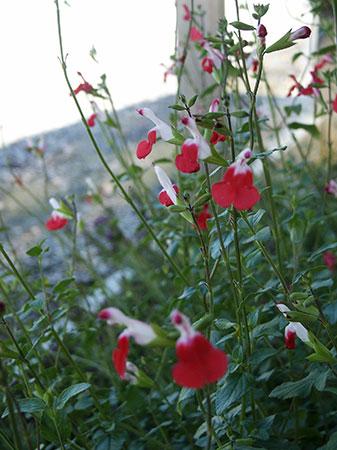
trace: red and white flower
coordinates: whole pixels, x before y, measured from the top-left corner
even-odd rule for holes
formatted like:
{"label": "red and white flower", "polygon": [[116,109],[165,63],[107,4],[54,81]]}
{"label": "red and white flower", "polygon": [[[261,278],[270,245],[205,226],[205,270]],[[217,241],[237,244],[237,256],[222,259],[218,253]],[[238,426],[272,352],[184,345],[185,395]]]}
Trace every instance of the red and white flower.
{"label": "red and white flower", "polygon": [[184,387],[198,389],[215,382],[222,378],[226,372],[228,367],[228,356],[222,351],[213,346],[202,334],[194,330],[188,318],[179,311],[175,309],[171,314],[171,320],[173,325],[177,328],[181,335],[176,344],[176,354],[178,361],[174,366],[172,370],[173,379],[179,385]]}
{"label": "red and white flower", "polygon": [[168,141],[173,138],[172,130],[170,126],[156,116],[154,112],[149,108],[145,107],[137,110],[140,115],[152,121],[155,125],[148,133],[148,140],[142,140],[138,145],[136,154],[138,159],[143,159],[151,153],[153,145],[156,143],[158,133],[164,141]]}
{"label": "red and white flower", "polygon": [[62,212],[60,212],[61,206],[59,202],[54,198],[49,198],[49,202],[53,209],[53,213],[52,211],[50,218],[45,222],[45,227],[50,231],[55,231],[63,228],[67,225],[69,217],[69,216]]}
{"label": "red and white flower", "polygon": [[327,184],[325,187],[325,191],[329,194],[333,195],[333,196],[337,197],[337,185],[336,181],[335,181],[331,179]]}
{"label": "red and white flower", "polygon": [[224,175],[223,180],[212,185],[212,196],[215,202],[220,206],[224,208],[227,208],[232,205],[238,210],[250,210],[260,199],[260,195],[253,183],[253,170],[248,166],[247,162],[252,156],[252,151],[249,149],[244,149],[237,157],[234,163],[229,166]]}
{"label": "red and white flower", "polygon": [[[291,322],[286,326],[284,335],[285,337],[285,344],[288,349],[295,349],[296,345],[296,336],[303,342],[307,344],[310,342],[308,331],[300,322]],[[277,307],[282,314],[287,318],[287,313],[291,311],[286,305],[282,304],[276,304]]]}
{"label": "red and white flower", "polygon": [[181,148],[182,152],[176,156],[175,164],[178,170],[184,173],[192,173],[196,172],[200,170],[200,165],[198,161],[200,159],[206,159],[211,155],[211,151],[209,145],[200,132],[197,127],[196,123],[194,119],[190,117],[183,117],[182,122],[193,136],[193,138],[189,138],[185,140]]}
{"label": "red and white flower", "polygon": [[117,373],[122,380],[126,380],[132,382],[136,380],[136,372],[133,368],[137,369],[132,363],[128,362],[128,358],[130,338],[133,338],[138,345],[147,345],[156,339],[157,335],[151,326],[138,320],[131,318],[118,309],[113,307],[102,309],[98,315],[99,319],[106,320],[109,325],[121,325],[126,327],[125,329],[118,338],[117,348],[113,350],[112,357],[113,363]]}
{"label": "red and white flower", "polygon": [[177,185],[173,184],[168,176],[164,170],[158,166],[154,164],[154,169],[158,179],[163,189],[159,192],[158,199],[161,204],[167,207],[177,204],[177,194],[179,193],[179,189]]}
{"label": "red and white flower", "polygon": [[212,113],[218,112],[220,104],[220,99],[218,98],[214,98],[211,103],[209,108],[209,112]]}
{"label": "red and white flower", "polygon": [[225,58],[223,54],[218,50],[212,47],[207,41],[203,40],[201,43],[201,45],[207,53],[207,57],[206,55],[202,60],[201,63],[203,70],[209,73],[212,73],[214,68],[219,69],[221,68],[221,65]]}

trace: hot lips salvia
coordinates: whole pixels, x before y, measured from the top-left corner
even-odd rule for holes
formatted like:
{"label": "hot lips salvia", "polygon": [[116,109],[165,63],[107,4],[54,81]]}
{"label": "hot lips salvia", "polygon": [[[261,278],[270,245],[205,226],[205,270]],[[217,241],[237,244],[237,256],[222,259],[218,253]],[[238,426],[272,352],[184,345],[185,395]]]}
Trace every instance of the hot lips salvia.
{"label": "hot lips salvia", "polygon": [[[180,331],[180,336],[176,343],[176,351],[177,361],[172,370],[172,375],[175,382],[179,385],[184,387],[198,389],[217,381],[226,373],[228,366],[228,358],[226,354],[212,345],[202,334],[194,330],[188,318],[179,311],[175,309],[171,314],[171,318],[172,324]],[[136,382],[139,371],[136,366],[128,361],[130,338],[132,337],[137,344],[142,345],[147,345],[157,341],[159,342],[161,338],[157,335],[152,326],[138,320],[128,317],[120,310],[114,307],[103,309],[98,316],[101,319],[106,320],[109,325],[123,325],[125,329],[118,338],[117,347],[113,350],[112,358],[115,369],[121,379],[127,381]],[[170,342],[165,339],[165,344]]]}
{"label": "hot lips salvia", "polygon": [[238,210],[250,210],[260,199],[260,195],[253,182],[253,170],[248,166],[247,162],[252,156],[252,151],[249,149],[244,149],[237,157],[234,163],[229,166],[224,175],[223,180],[212,185],[212,196],[215,202],[220,206],[224,208],[227,208],[232,205]]}

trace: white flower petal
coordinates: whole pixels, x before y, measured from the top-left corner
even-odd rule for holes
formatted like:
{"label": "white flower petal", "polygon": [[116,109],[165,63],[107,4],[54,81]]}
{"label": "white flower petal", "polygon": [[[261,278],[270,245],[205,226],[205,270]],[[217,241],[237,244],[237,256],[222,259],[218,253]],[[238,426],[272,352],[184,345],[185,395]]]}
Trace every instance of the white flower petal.
{"label": "white flower petal", "polygon": [[166,173],[163,169],[156,165],[155,164],[154,169],[160,184],[166,192],[169,197],[174,204],[177,204],[177,196],[172,183],[170,179]]}

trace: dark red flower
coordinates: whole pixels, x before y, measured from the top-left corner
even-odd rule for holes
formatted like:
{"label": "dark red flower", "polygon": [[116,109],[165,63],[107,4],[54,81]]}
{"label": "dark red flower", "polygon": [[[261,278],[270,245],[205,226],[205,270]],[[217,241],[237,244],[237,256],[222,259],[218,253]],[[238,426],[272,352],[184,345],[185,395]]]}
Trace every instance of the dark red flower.
{"label": "dark red flower", "polygon": [[286,327],[285,332],[284,340],[286,348],[291,349],[295,349],[296,347],[296,336],[297,336],[295,331],[291,329],[291,324],[290,324]]}
{"label": "dark red flower", "polygon": [[98,114],[94,113],[88,118],[87,123],[89,127],[93,127],[95,126],[95,122],[97,117],[97,115]]}
{"label": "dark red flower", "polygon": [[182,149],[182,153],[177,155],[175,160],[176,168],[180,171],[184,173],[192,173],[196,172],[200,170],[200,165],[198,161],[198,145],[190,140],[192,139],[187,139],[182,146],[181,151]]}
{"label": "dark red flower", "polygon": [[121,334],[118,340],[118,344],[117,348],[113,351],[112,356],[113,363],[117,373],[122,380],[125,379],[127,359],[129,351],[129,337],[126,335]]}
{"label": "dark red flower", "polygon": [[251,158],[252,153],[248,148],[239,154],[235,162],[229,166],[224,175],[223,180],[212,185],[212,196],[215,202],[221,207],[226,208],[232,205],[238,210],[250,210],[260,199],[260,195],[253,183],[253,173],[251,168],[247,164],[247,160]]}
{"label": "dark red flower", "polygon": [[222,142],[226,140],[227,138],[226,136],[215,131],[213,131],[210,139],[210,143],[214,145],[215,145],[219,142]]}
{"label": "dark red flower", "polygon": [[334,271],[336,267],[337,259],[335,255],[330,251],[328,251],[324,253],[323,258],[324,263],[326,266],[330,271]]}
{"label": "dark red flower", "polygon": [[311,34],[311,30],[310,28],[306,26],[303,26],[291,33],[289,39],[293,41],[299,39],[304,39],[308,38]]}
{"label": "dark red flower", "polygon": [[53,212],[50,218],[46,221],[45,226],[49,231],[55,231],[63,228],[67,225],[68,221],[66,218],[61,216],[54,212]]}
{"label": "dark red flower", "polygon": [[212,59],[209,57],[204,57],[201,62],[202,67],[203,71],[204,71],[208,73],[212,73],[213,71],[214,64]]}
{"label": "dark red flower", "polygon": [[175,382],[179,385],[184,387],[198,389],[215,382],[224,376],[228,367],[228,358],[226,354],[212,345],[201,333],[194,331],[188,318],[178,311],[174,310],[171,315],[172,324],[180,331],[181,335],[176,344],[176,354],[178,361],[174,366],[172,370],[172,375]]}
{"label": "dark red flower", "polygon": [[253,59],[251,67],[252,68],[252,72],[255,73],[256,73],[258,69],[259,63],[258,59]]}
{"label": "dark red flower", "polygon": [[[159,194],[158,197],[159,202],[163,205],[167,207],[171,206],[174,204],[172,200],[167,193],[165,189],[162,189]],[[173,184],[173,188],[177,194],[179,193],[179,189],[177,185],[175,184]]]}
{"label": "dark red flower", "polygon": [[212,218],[212,214],[210,213],[208,208],[208,204],[205,204],[203,207],[202,211],[198,214],[196,218],[198,225],[201,230],[203,230],[207,229],[207,220],[211,218]]}

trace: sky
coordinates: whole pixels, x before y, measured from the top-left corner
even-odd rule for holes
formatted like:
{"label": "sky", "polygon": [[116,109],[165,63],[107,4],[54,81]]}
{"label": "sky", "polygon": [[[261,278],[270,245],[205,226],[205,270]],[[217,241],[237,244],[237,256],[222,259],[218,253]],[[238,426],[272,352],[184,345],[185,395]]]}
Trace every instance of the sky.
{"label": "sky", "polygon": [[[108,82],[116,107],[120,108],[147,99],[152,100],[175,91],[175,81],[172,77],[164,84],[162,63],[169,64],[169,56],[173,53],[176,14],[174,0],[68,0],[70,7],[60,1],[62,12],[62,25],[65,51],[68,55],[68,69],[74,88],[80,81],[76,73],[80,71],[94,86],[99,80],[101,74],[106,73]],[[58,59],[58,48],[55,5],[53,0],[12,0],[0,2],[0,34],[2,67],[0,73],[0,124],[4,141],[8,143],[17,139],[69,124],[78,121],[78,113],[68,92]],[[301,25],[295,18],[307,9],[304,0],[268,0],[271,5],[268,27],[270,39],[277,38],[290,28]],[[224,0],[228,18],[234,20],[233,12],[234,0]],[[97,51],[97,65],[88,54],[93,44]]]}

